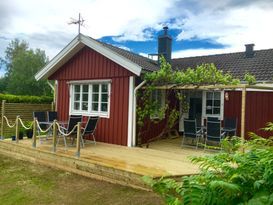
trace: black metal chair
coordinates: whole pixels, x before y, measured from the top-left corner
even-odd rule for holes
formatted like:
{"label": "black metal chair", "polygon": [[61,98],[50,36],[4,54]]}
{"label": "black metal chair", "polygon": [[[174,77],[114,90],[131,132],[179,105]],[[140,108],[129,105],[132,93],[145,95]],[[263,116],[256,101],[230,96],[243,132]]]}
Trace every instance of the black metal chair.
{"label": "black metal chair", "polygon": [[52,123],[54,120],[58,120],[58,116],[56,111],[49,111],[48,110],[47,115],[48,122]]}
{"label": "black metal chair", "polygon": [[225,134],[222,129],[221,126],[221,121],[219,120],[217,121],[207,121],[206,136],[205,141],[205,145],[204,149],[206,148],[207,142],[207,141],[211,141],[216,142],[220,144],[222,139],[224,138]]}
{"label": "black metal chair", "polygon": [[48,122],[47,119],[46,112],[39,111],[35,112],[37,111],[33,112],[33,117],[34,117],[36,118],[38,122],[40,127],[42,128],[40,129],[46,129],[47,127]]}
{"label": "black metal chair", "polygon": [[198,148],[198,144],[201,136],[202,136],[202,131],[201,129],[197,129],[197,126],[196,119],[184,119],[184,131],[182,141],[182,146],[184,145],[184,141],[185,137],[188,137],[196,140],[196,149]]}
{"label": "black metal chair", "polygon": [[[69,116],[69,118],[68,122],[67,127],[62,126],[60,127],[62,132],[64,132],[64,134],[66,134],[70,133],[73,129],[77,124],[77,123],[82,121],[82,116],[80,115],[78,116]],[[57,144],[59,143],[59,138],[62,136],[64,140],[65,147],[67,147],[66,139],[66,135],[59,135],[58,139]],[[77,129],[74,129],[74,131],[69,135],[72,136],[70,135],[75,135],[77,133]],[[73,141],[72,142],[73,144]]]}
{"label": "black metal chair", "polygon": [[224,120],[224,124],[223,131],[226,132],[227,135],[230,136],[236,136],[237,132],[237,118],[233,117],[235,118],[231,117],[225,117]]}
{"label": "black metal chair", "polygon": [[[100,117],[88,117],[88,120],[81,136],[82,142],[84,141],[83,138],[86,135],[90,135],[88,136],[92,135],[93,139],[93,143],[96,144],[95,135],[95,133],[97,125],[99,118]],[[84,146],[84,143],[83,144]]]}
{"label": "black metal chair", "polygon": [[[46,130],[48,126],[48,124],[46,112],[40,111],[37,111],[33,112],[33,117],[35,117],[37,119],[39,126],[42,130]],[[40,142],[41,144],[42,142],[42,138],[40,129],[37,129],[37,132],[39,136]],[[48,136],[47,134],[45,138],[46,138],[47,140]]]}

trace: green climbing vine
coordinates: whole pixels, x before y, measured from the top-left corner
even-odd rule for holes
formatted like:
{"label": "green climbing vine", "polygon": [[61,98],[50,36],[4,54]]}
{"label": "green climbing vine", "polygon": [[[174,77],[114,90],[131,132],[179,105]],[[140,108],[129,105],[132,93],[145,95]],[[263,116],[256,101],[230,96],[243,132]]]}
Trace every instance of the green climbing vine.
{"label": "green climbing vine", "polygon": [[[233,78],[231,74],[227,73],[223,73],[220,69],[219,71],[214,64],[202,64],[194,68],[189,68],[185,70],[178,70],[173,69],[169,63],[162,57],[160,60],[160,69],[157,71],[145,74],[144,79],[146,83],[145,87],[139,95],[140,101],[141,102],[137,108],[137,122],[140,130],[145,125],[145,130],[149,129],[149,123],[156,123],[160,122],[163,118],[166,120],[165,127],[160,135],[164,135],[174,127],[178,122],[179,117],[180,113],[179,107],[182,107],[182,112],[187,110],[189,107],[187,104],[186,96],[181,93],[177,86],[192,85],[196,86],[211,85],[235,85],[240,83],[240,80]],[[153,99],[153,92],[158,89],[164,92],[165,101],[165,105],[159,104],[162,102]],[[175,102],[170,102],[170,98],[176,98]],[[139,137],[143,132],[139,131],[138,133]],[[156,112],[157,118],[152,118],[155,114]],[[166,87],[171,89],[165,89]]]}

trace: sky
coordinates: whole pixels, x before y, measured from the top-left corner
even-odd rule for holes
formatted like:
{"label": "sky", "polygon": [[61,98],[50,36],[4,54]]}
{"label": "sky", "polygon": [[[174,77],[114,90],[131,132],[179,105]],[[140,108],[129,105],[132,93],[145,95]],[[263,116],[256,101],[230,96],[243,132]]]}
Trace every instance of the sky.
{"label": "sky", "polygon": [[244,51],[244,44],[255,43],[255,49],[264,49],[273,48],[273,0],[151,0],[72,0],[10,0],[6,1],[2,0],[0,4],[0,57],[4,57],[4,52],[10,41],[16,38],[27,41],[30,47],[44,49],[50,60],[79,33],[77,26],[68,24],[72,18],[77,19],[80,12],[85,21],[81,30],[83,34],[131,51],[146,56],[151,53],[157,53],[157,36],[162,33],[162,26],[168,26],[170,34],[173,38],[173,48],[172,57],[175,58],[233,52]]}

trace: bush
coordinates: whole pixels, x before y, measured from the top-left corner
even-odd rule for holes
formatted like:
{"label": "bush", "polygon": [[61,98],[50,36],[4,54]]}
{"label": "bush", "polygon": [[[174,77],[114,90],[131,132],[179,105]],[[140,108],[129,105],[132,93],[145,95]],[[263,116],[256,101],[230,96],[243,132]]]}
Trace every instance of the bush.
{"label": "bush", "polygon": [[152,187],[154,191],[160,194],[165,200],[166,204],[178,205],[183,204],[226,205],[232,204],[265,205],[273,205],[273,199],[273,138],[265,139],[253,134],[254,139],[242,143],[239,138],[233,138],[230,140],[224,140],[223,143],[224,151],[211,156],[195,157],[192,158],[192,162],[200,165],[201,170],[200,174],[196,175],[183,177],[180,182],[178,182],[172,179],[166,179],[162,178],[157,181],[145,176],[144,180]]}
{"label": "bush", "polygon": [[15,95],[7,94],[0,94],[0,100],[6,100],[7,103],[36,103],[40,104],[47,103],[51,103],[53,101],[53,97],[47,96],[26,96]]}

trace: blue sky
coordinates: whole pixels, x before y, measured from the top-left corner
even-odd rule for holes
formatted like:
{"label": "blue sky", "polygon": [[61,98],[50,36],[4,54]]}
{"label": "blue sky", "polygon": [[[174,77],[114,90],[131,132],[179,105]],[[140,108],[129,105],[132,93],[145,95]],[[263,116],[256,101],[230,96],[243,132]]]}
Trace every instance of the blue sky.
{"label": "blue sky", "polygon": [[92,37],[132,51],[145,56],[150,53],[157,53],[157,37],[162,31],[162,27],[166,25],[169,27],[169,31],[173,38],[173,51],[172,55],[174,58],[242,51],[244,50],[244,44],[255,43],[255,49],[262,49],[273,48],[273,29],[272,25],[273,13],[273,0],[161,0],[80,0],[76,1],[72,0],[23,0],[11,0],[7,1],[0,1],[0,57],[4,57],[4,51],[10,41],[15,38],[28,41],[31,48],[39,48],[44,50],[51,60],[54,56],[77,35],[77,26],[67,24],[71,21],[71,17],[77,18],[79,11],[85,20],[82,33]]}

